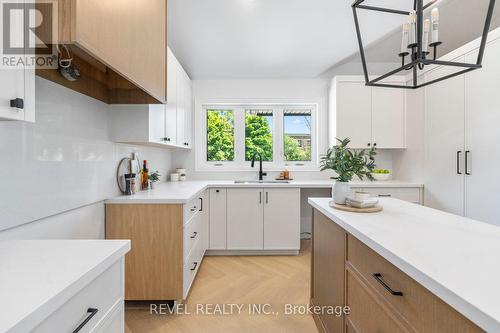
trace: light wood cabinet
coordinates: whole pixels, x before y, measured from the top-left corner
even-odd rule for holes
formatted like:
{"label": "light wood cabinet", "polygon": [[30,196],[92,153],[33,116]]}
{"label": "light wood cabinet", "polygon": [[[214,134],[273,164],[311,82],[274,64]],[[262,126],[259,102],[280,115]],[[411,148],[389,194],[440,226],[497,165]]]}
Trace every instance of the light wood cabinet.
{"label": "light wood cabinet", "polygon": [[59,32],[56,40],[43,41],[47,44],[69,44],[74,61],[82,74],[81,80],[71,82],[61,78],[57,70],[39,70],[36,74],[85,94],[111,104],[163,103],[167,102],[167,0],[150,0],[146,1],[136,0],[58,0],[58,24]]}
{"label": "light wood cabinet", "polygon": [[[406,148],[406,92],[401,89],[384,89],[366,86],[363,78],[355,76],[338,76],[333,79],[330,89],[329,123],[329,142],[330,146],[337,144],[336,138],[343,139],[347,137],[351,139],[350,148],[365,148],[373,146],[384,149],[397,149]],[[404,78],[398,79],[394,82],[404,82]]]}
{"label": "light wood cabinet", "polygon": [[483,332],[479,327],[470,321],[370,248],[314,208],[313,235],[313,245],[311,273],[311,303],[318,305],[324,304],[345,306],[349,307],[349,314],[341,317],[326,314],[314,316],[318,329],[323,332],[337,333],[342,332],[372,333],[383,332],[430,333],[470,333]]}
{"label": "light wood cabinet", "polygon": [[207,205],[207,194],[205,192],[185,205],[171,204],[106,204],[106,239],[130,239],[132,248],[126,257],[125,274],[125,300],[179,300],[186,299],[204,257],[208,244],[208,223],[209,205]]}
{"label": "light wood cabinet", "polygon": [[[341,306],[345,305],[344,296],[345,283],[344,276],[345,248],[346,238],[346,234],[344,230],[339,227],[318,211],[314,210],[313,228],[312,233],[313,237],[312,247],[311,288],[311,304],[318,306]],[[344,324],[344,318],[325,314],[321,314],[314,317],[320,331],[336,333],[343,332]]]}

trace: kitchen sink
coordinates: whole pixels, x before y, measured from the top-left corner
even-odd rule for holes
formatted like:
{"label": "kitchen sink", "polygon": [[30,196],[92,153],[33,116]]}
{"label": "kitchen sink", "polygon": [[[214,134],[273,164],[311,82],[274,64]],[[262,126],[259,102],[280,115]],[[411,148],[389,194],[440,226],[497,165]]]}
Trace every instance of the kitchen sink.
{"label": "kitchen sink", "polygon": [[237,180],[233,182],[236,184],[278,184],[282,183],[286,184],[291,182],[287,180]]}

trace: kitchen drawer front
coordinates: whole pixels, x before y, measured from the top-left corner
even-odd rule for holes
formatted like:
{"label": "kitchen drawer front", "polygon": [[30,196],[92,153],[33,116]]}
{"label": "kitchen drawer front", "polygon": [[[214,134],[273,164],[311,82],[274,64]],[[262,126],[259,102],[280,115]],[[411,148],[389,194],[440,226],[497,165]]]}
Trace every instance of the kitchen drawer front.
{"label": "kitchen drawer front", "polygon": [[197,196],[196,198],[192,200],[183,206],[184,225],[185,224],[186,224],[198,213],[201,208],[201,201]]}
{"label": "kitchen drawer front", "polygon": [[108,312],[117,302],[122,300],[123,286],[123,277],[122,273],[123,263],[121,260],[112,266],[93,281],[52,314],[36,328],[32,331],[38,333],[72,332],[89,316],[88,309],[93,307],[99,311],[91,318],[79,332],[80,333],[91,332],[94,328],[105,316]]}
{"label": "kitchen drawer front", "polygon": [[414,333],[415,331],[409,329],[399,321],[397,317],[385,311],[377,301],[377,296],[372,294],[367,286],[348,270],[346,276],[347,291],[346,294],[346,304],[350,307],[350,312],[347,318],[346,323],[348,332],[359,333],[378,333],[382,332],[395,333]]}
{"label": "kitchen drawer front", "polygon": [[124,324],[125,325],[124,301],[122,300],[116,303],[113,307],[92,332],[93,333],[121,333],[125,332]]}
{"label": "kitchen drawer front", "polygon": [[197,214],[187,223],[189,224],[184,225],[183,238],[183,248],[184,258],[188,257],[195,245],[198,240],[205,236],[203,234],[201,214]]}
{"label": "kitchen drawer front", "polygon": [[370,193],[374,197],[390,197],[395,198],[414,203],[421,203],[420,192],[421,194],[420,188],[386,188],[380,187],[382,188],[364,188],[364,191]]}
{"label": "kitchen drawer front", "polygon": [[184,262],[183,277],[183,298],[186,299],[194,279],[201,264],[205,250],[202,245],[203,242],[201,240],[197,240],[190,254]]}
{"label": "kitchen drawer front", "polygon": [[[380,297],[386,300],[393,311],[402,315],[418,332],[433,333],[452,333],[483,332],[478,327],[460,314],[414,280],[354,237],[349,234],[347,250],[347,267],[357,272]],[[392,295],[382,283],[384,283],[394,291],[402,292],[402,296]],[[374,277],[374,273],[380,273],[379,280]]]}

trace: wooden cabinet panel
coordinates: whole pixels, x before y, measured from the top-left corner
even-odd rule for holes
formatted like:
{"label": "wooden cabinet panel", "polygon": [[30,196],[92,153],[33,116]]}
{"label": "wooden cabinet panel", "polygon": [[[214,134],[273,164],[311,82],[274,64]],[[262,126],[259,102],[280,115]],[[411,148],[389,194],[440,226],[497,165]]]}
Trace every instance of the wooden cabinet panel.
{"label": "wooden cabinet panel", "polygon": [[166,101],[166,60],[167,38],[166,27],[167,1],[163,0],[76,0],[73,21],[72,38],[77,45],[142,88],[154,97],[161,101]]}
{"label": "wooden cabinet panel", "polygon": [[[345,231],[325,216],[314,209],[313,226],[312,267],[311,303],[315,305],[340,306],[344,306],[345,302],[344,297],[345,282],[344,279],[345,245],[346,235]],[[331,333],[338,333],[343,332],[344,326],[344,318],[326,314],[323,314],[318,316],[324,328]]]}
{"label": "wooden cabinet panel", "polygon": [[363,333],[378,333],[382,332],[393,333],[415,333],[415,331],[408,329],[394,317],[384,311],[377,302],[375,297],[371,295],[369,289],[349,271],[347,271],[347,293],[346,291],[347,304],[350,308],[350,313],[347,317],[347,323],[348,331]]}
{"label": "wooden cabinet panel", "polygon": [[221,188],[219,189],[210,189],[210,201],[209,224],[210,228],[209,237],[209,249],[218,250],[226,250],[226,188]]}
{"label": "wooden cabinet panel", "polygon": [[[483,332],[476,325],[471,322],[400,270],[355,238],[349,235],[347,244],[347,269],[357,272],[365,282],[375,290],[379,297],[387,302],[392,312],[400,314],[419,332],[432,333],[458,333]],[[373,277],[373,273],[380,273],[384,282],[394,290],[403,292],[403,296],[395,296],[391,294]],[[351,309],[354,314],[356,309]]]}
{"label": "wooden cabinet panel", "polygon": [[300,249],[300,189],[296,188],[264,188],[265,203],[264,208],[264,249]]}
{"label": "wooden cabinet panel", "polygon": [[132,204],[107,204],[106,209],[106,239],[131,239],[132,249],[126,256],[125,275],[125,300],[172,300],[183,299],[183,205]]}
{"label": "wooden cabinet panel", "polygon": [[238,250],[263,250],[263,190],[260,188],[231,188],[227,190],[227,249]]}

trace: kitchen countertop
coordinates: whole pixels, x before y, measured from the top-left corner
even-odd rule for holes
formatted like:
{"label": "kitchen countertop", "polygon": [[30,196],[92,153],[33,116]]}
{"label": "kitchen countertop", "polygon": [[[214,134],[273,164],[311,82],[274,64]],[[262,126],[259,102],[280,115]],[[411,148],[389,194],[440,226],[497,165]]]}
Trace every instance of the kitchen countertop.
{"label": "kitchen countertop", "polygon": [[130,241],[126,240],[21,240],[17,241],[0,241],[0,332],[27,332],[31,330],[72,297],[86,285],[102,273],[121,257],[130,250]]}
{"label": "kitchen countertop", "polygon": [[340,211],[329,207],[330,198],[309,198],[308,202],[322,213],[447,303],[469,319],[488,332],[500,332],[500,285],[498,281],[500,274],[500,227],[481,222],[395,199],[383,198],[379,200],[384,208],[383,212],[371,214],[363,214]]}
{"label": "kitchen countertop", "polygon": [[[333,184],[333,180],[293,180],[288,183],[254,183],[236,184],[234,181],[215,180],[211,181],[193,181],[171,182],[166,182],[156,185],[155,189],[146,191],[140,191],[134,195],[129,196],[123,195],[106,200],[106,204],[128,204],[132,203],[139,204],[185,204],[194,198],[207,188],[220,187],[281,187],[304,188],[331,188]],[[352,187],[364,187],[399,188],[403,187],[410,188],[422,188],[424,184],[396,181],[377,181],[369,182],[354,181],[350,183]]]}

